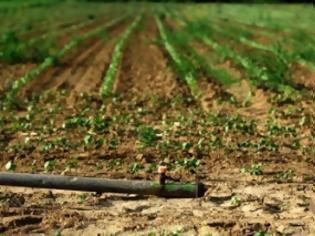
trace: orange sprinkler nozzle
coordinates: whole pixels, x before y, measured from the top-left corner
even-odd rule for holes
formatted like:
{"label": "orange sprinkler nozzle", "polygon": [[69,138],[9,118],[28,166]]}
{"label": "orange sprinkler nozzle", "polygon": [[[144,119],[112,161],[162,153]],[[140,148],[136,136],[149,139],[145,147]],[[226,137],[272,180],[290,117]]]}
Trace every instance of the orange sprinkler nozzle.
{"label": "orange sprinkler nozzle", "polygon": [[159,176],[159,182],[161,185],[165,185],[166,179],[167,179],[166,175],[167,167],[165,166],[159,166],[158,170]]}
{"label": "orange sprinkler nozzle", "polygon": [[165,166],[159,166],[158,171],[159,174],[165,174],[167,171],[167,167]]}

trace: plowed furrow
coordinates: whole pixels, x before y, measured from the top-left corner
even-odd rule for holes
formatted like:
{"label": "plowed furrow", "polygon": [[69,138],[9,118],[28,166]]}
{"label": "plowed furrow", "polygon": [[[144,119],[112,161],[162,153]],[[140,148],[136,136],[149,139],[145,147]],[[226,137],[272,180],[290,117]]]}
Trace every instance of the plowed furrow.
{"label": "plowed furrow", "polygon": [[129,42],[124,53],[119,74],[114,88],[115,92],[121,94],[126,100],[135,98],[135,95],[140,100],[148,96],[157,96],[166,98],[170,98],[172,95],[187,94],[187,90],[172,71],[169,67],[167,59],[160,48],[154,42],[158,37],[158,31],[153,19],[149,17],[142,29],[139,29],[140,32],[136,32]]}
{"label": "plowed furrow", "polygon": [[[94,57],[99,54],[103,47],[108,43],[101,39],[91,39],[84,42],[74,51],[68,55],[61,61],[59,65],[46,71],[45,73],[29,83],[23,90],[21,94],[24,95],[29,95],[33,93],[37,93],[41,92],[45,90],[54,89],[70,89],[74,87],[85,73],[88,68],[93,65]],[[119,25],[113,29],[109,33],[111,38],[115,38],[115,34],[116,35],[125,27],[126,23],[124,23]]]}

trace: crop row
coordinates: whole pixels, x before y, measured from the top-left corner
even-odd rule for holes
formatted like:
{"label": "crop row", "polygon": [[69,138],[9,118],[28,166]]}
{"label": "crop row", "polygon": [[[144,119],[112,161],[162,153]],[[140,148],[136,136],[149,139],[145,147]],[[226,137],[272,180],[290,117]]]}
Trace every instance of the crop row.
{"label": "crop row", "polygon": [[48,32],[43,34],[39,36],[32,37],[31,39],[27,40],[17,36],[14,32],[6,33],[3,37],[0,43],[1,50],[0,51],[0,60],[7,63],[12,64],[30,62],[39,62],[54,53],[55,48],[58,46],[58,39],[61,35],[72,34],[77,30],[84,27],[88,25],[95,21],[86,20],[85,21],[78,23],[57,31],[52,34]]}
{"label": "crop row", "polygon": [[87,3],[82,1],[78,2],[68,1],[63,1],[59,4],[55,4],[48,7],[38,7],[25,8],[24,3],[13,1],[6,1],[8,2],[12,2],[12,7],[5,8],[0,6],[0,15],[1,21],[0,30],[0,34],[4,34],[10,32],[12,32],[19,36],[26,35],[33,35],[40,31],[44,31],[57,29],[63,25],[67,25],[89,18],[89,19],[119,11],[121,14],[121,6],[118,4],[113,4],[105,5],[94,3]]}
{"label": "crop row", "polygon": [[[281,92],[287,93],[291,93],[295,90],[284,80],[284,73],[287,66],[282,60],[278,64],[284,66],[281,71],[275,69],[272,64],[265,61],[260,61],[260,63],[262,62],[264,66],[257,64],[257,60],[258,56],[253,54],[242,55],[241,53],[231,47],[226,43],[222,44],[215,40],[209,37],[209,35],[217,35],[217,31],[214,31],[214,29],[201,21],[199,22],[189,22],[184,20],[185,24],[185,30],[192,36],[199,40],[206,45],[213,49],[218,56],[222,59],[229,59],[233,61],[233,63],[239,66],[245,70],[248,76],[251,80],[256,86],[264,87]],[[275,57],[278,61],[280,59]],[[267,58],[262,58],[264,60]],[[270,63],[270,57],[269,60]]]}
{"label": "crop row", "polygon": [[155,16],[155,20],[159,30],[162,41],[166,50],[170,56],[175,65],[175,66],[179,73],[181,77],[187,84],[189,88],[192,95],[196,98],[200,97],[201,93],[196,80],[194,76],[193,72],[191,68],[187,67],[183,59],[175,49],[172,44],[171,44],[167,33],[165,28],[164,28],[163,24],[160,19],[156,14]]}
{"label": "crop row", "polygon": [[[224,37],[228,37],[235,41],[243,44],[252,48],[269,52],[275,57],[280,59],[280,63],[287,65],[291,63],[298,63],[310,69],[311,70],[315,71],[315,67],[314,63],[315,59],[315,42],[313,38],[300,32],[298,33],[303,35],[301,36],[292,35],[295,37],[290,37],[290,34],[282,43],[279,40],[274,43],[270,44],[265,44],[259,43],[251,39],[253,32],[243,29],[239,27],[218,28],[214,30]],[[262,35],[274,41],[275,36],[273,33],[267,36],[259,31],[255,34]]]}
{"label": "crop row", "polygon": [[37,77],[38,76],[48,68],[54,65],[70,51],[76,47],[78,45],[84,41],[97,35],[101,33],[108,28],[109,28],[117,24],[126,18],[126,16],[122,16],[111,21],[104,26],[102,26],[83,35],[79,36],[76,37],[71,40],[54,56],[47,57],[43,62],[36,67],[29,71],[28,73],[18,80],[15,81],[10,89],[7,94],[7,102],[11,103],[15,101],[15,97],[19,90],[23,87],[30,81]]}
{"label": "crop row", "polygon": [[143,15],[139,15],[133,22],[122,34],[118,40],[117,44],[116,44],[112,55],[112,59],[108,69],[105,75],[100,91],[101,95],[104,97],[108,96],[112,91],[113,84],[117,73],[119,64],[123,53],[123,49],[126,42],[132,33],[137,27],[141,21]]}

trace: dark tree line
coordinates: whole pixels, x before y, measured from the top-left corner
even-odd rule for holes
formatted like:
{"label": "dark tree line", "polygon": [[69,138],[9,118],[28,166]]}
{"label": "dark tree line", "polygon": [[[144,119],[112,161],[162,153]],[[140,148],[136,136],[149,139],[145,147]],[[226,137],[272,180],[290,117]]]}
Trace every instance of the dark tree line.
{"label": "dark tree line", "polygon": [[[143,1],[154,2],[172,2],[187,3],[191,2],[191,3],[195,2],[196,3],[212,3],[210,2],[219,3],[217,2],[226,3],[313,3],[313,6],[315,1],[315,0],[120,0],[120,2],[139,2]],[[117,0],[86,0],[84,1],[103,2],[117,2]]]}

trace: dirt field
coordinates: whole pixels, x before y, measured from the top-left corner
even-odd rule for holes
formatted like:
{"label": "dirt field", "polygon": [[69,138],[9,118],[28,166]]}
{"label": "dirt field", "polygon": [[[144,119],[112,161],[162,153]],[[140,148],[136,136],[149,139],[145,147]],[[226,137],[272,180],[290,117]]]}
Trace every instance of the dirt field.
{"label": "dirt field", "polygon": [[[159,31],[153,17],[146,15],[141,24],[127,41],[113,88],[114,95],[104,100],[99,97],[99,90],[111,60],[111,56],[119,36],[131,21],[127,20],[108,30],[107,37],[88,40],[66,56],[59,64],[50,68],[30,82],[19,92],[18,98],[28,98],[21,108],[0,111],[0,171],[8,171],[8,162],[13,163],[15,172],[55,174],[150,180],[157,180],[157,168],[161,162],[168,166],[170,176],[177,182],[194,181],[197,175],[208,189],[204,197],[197,199],[168,199],[146,196],[109,194],[96,194],[65,191],[0,187],[0,235],[213,235],[315,235],[315,122],[314,87],[310,86],[294,97],[287,98],[270,90],[252,87],[239,67],[228,61],[217,64],[239,79],[238,83],[228,86],[221,85],[215,79],[201,74],[197,80],[203,94],[199,101],[194,99],[184,81],[179,77],[174,69],[169,55],[159,40]],[[2,66],[0,91],[6,91],[11,83],[35,65]],[[291,67],[297,78],[303,73],[302,84],[312,84],[307,79],[314,78],[314,74]],[[193,43],[196,50],[202,54],[211,54],[202,47]]]}

